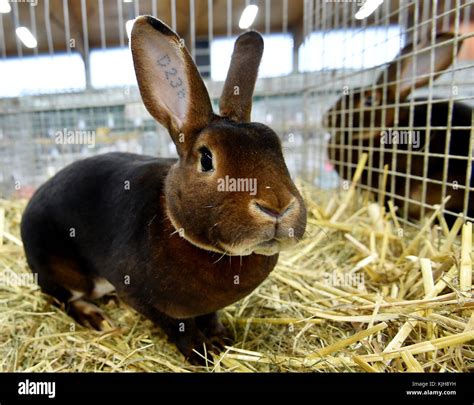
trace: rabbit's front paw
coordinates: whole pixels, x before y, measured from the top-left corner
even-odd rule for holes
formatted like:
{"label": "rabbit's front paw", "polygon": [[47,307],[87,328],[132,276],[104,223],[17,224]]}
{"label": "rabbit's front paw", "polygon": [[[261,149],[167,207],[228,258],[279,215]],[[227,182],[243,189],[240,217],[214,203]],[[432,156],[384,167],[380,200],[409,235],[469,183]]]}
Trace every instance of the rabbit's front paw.
{"label": "rabbit's front paw", "polygon": [[218,347],[199,330],[195,330],[192,336],[189,334],[183,335],[176,338],[175,343],[177,347],[185,357],[187,361],[194,365],[201,366],[205,366],[214,360],[210,354],[211,353],[217,354],[222,350]]}
{"label": "rabbit's front paw", "polygon": [[212,313],[197,317],[195,322],[198,329],[203,333],[207,340],[211,342],[213,347],[219,352],[224,350],[226,345],[230,345],[233,340],[228,330],[223,326],[218,317],[216,313]]}
{"label": "rabbit's front paw", "polygon": [[101,331],[109,329],[114,326],[110,320],[102,310],[95,305],[85,300],[80,299],[75,301],[70,302],[67,310],[68,314],[74,318],[78,323],[85,327],[93,328],[98,331]]}
{"label": "rabbit's front paw", "polygon": [[227,341],[227,331],[220,323],[215,313],[202,316],[181,320],[174,320],[171,318],[162,317],[160,324],[166,331],[171,341],[175,343],[177,347],[189,362],[195,365],[204,366],[208,364],[212,364],[213,359],[210,353],[219,354],[224,348]]}

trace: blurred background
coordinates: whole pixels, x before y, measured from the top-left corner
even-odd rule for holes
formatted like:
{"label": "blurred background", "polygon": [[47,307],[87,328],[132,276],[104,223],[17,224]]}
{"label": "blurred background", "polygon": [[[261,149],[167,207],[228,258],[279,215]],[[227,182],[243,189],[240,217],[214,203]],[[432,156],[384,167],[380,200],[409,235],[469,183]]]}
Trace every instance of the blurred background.
{"label": "blurred background", "polygon": [[150,14],[164,21],[184,39],[204,78],[217,112],[217,105],[236,36],[249,28],[259,30],[265,37],[265,50],[256,89],[252,119],[270,125],[281,137],[290,172],[324,189],[336,188],[341,184],[325,152],[329,134],[322,124],[322,116],[346,89],[373,83],[385,65],[396,57],[402,47],[414,38],[426,39],[435,31],[453,31],[465,42],[455,64],[429,87],[419,89],[413,94],[455,99],[474,106],[474,2],[467,0],[361,0],[356,1],[304,0],[40,0],[25,1],[0,0],[0,196],[4,198],[29,197],[38,186],[70,162],[93,155],[113,151],[125,151],[161,156],[175,156],[175,150],[166,131],[153,120],[143,106],[137,88],[128,42],[133,20],[137,15]]}

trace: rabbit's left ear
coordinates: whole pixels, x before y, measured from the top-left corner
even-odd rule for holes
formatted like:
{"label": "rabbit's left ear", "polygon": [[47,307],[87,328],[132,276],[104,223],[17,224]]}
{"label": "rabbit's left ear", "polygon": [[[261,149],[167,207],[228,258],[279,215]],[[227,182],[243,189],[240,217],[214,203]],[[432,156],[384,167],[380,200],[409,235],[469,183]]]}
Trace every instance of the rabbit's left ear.
{"label": "rabbit's left ear", "polygon": [[[429,84],[430,78],[430,74],[433,74],[433,79],[435,79],[445,71],[454,61],[455,53],[455,34],[447,32],[445,33],[438,33],[434,39],[433,48],[430,39],[417,45],[416,50],[413,44],[409,44],[403,48],[398,57],[387,67],[386,72],[381,74],[376,84],[381,84],[385,82],[385,73],[387,78],[389,94],[393,99],[398,91],[400,101],[406,99],[412,90],[412,87],[418,88]],[[457,52],[461,49],[462,41],[458,41]],[[430,63],[433,55],[433,65]]]}
{"label": "rabbit's left ear", "polygon": [[197,132],[207,126],[211,120],[213,115],[212,107],[209,96],[203,81],[182,40],[165,24],[150,16],[141,16],[135,20],[131,36],[131,47],[136,75],[140,91],[144,104],[153,117],[168,129],[180,155],[193,140]]}
{"label": "rabbit's left ear", "polygon": [[252,98],[260,63],[263,53],[264,45],[262,36],[257,31],[249,31],[239,36],[236,41],[233,52],[230,66],[221,97],[219,106],[221,115],[238,122],[249,122],[251,118]]}

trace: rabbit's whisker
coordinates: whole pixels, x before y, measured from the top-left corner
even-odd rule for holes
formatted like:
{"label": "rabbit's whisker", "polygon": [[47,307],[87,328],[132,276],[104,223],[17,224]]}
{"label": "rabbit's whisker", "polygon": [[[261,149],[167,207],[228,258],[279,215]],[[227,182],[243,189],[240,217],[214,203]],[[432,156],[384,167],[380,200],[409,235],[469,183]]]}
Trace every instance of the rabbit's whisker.
{"label": "rabbit's whisker", "polygon": [[175,231],[170,234],[171,237],[173,235],[180,232],[180,230],[176,229]]}
{"label": "rabbit's whisker", "polygon": [[156,214],[155,214],[148,223],[148,226],[149,228],[157,216]]}
{"label": "rabbit's whisker", "polygon": [[219,262],[224,257],[230,252],[226,251],[212,264],[215,264]]}

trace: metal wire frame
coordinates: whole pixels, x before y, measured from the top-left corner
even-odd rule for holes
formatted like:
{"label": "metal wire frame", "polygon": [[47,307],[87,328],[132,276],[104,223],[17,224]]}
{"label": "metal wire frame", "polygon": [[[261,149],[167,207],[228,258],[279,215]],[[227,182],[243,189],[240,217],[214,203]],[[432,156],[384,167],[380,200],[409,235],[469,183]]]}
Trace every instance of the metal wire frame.
{"label": "metal wire frame", "polygon": [[[389,83],[375,84],[375,68],[356,70],[347,68],[342,70],[295,75],[287,79],[262,80],[257,86],[258,98],[254,104],[254,114],[258,119],[276,127],[282,138],[286,155],[295,162],[295,172],[322,186],[329,174],[324,171],[326,142],[324,136],[328,129],[323,126],[321,118],[344,87],[354,88],[361,74],[366,76],[369,90],[385,89]],[[348,114],[349,121],[331,130],[345,130],[348,134],[348,144],[339,146],[348,160],[338,162],[348,174],[354,170],[353,153],[364,151],[370,152],[367,167],[368,182],[359,187],[381,194],[381,190],[374,190],[370,187],[372,176],[383,176],[384,170],[381,158],[378,166],[374,167],[373,152],[379,150],[371,138],[368,148],[355,136],[362,130],[385,130],[384,126],[376,126],[375,112],[382,111],[382,123],[387,121],[383,114],[387,107],[394,107],[397,121],[399,108],[408,107],[411,111],[409,124],[405,127],[397,126],[399,130],[427,130],[446,129],[448,138],[444,154],[433,154],[427,144],[423,151],[392,149],[392,164],[388,172],[390,181],[383,193],[389,197],[402,199],[404,205],[402,221],[410,223],[406,213],[408,204],[417,203],[409,197],[410,185],[413,181],[423,181],[422,211],[432,208],[425,202],[428,184],[439,184],[443,187],[442,196],[446,196],[447,189],[454,185],[447,181],[448,159],[464,159],[460,157],[449,157],[449,138],[453,129],[469,129],[465,127],[413,127],[413,110],[419,103],[413,99],[405,100],[396,99],[393,105],[354,108],[354,99],[350,97],[344,112]],[[357,23],[353,17],[359,5],[357,1],[340,3],[322,0],[304,0],[303,5],[303,39],[315,31],[324,32],[337,28],[350,29],[353,36],[373,26],[388,26],[395,18],[404,30],[405,37],[416,43],[421,39],[432,38],[437,30],[449,30],[453,21],[458,40],[471,38],[473,34],[459,34],[460,24],[470,22],[471,3],[458,0],[446,0],[440,12],[437,0],[410,0],[401,2],[398,9],[391,11],[387,0],[376,11],[373,19]],[[33,114],[49,114],[52,110],[60,123],[61,117],[72,116],[69,126],[77,125],[85,103],[89,104],[88,116],[91,123],[103,122],[102,115],[115,111],[112,104],[103,113],[102,106],[107,104],[98,93],[84,95],[79,102],[62,98],[64,104],[45,108],[42,113],[24,106],[15,111],[25,119],[33,122],[31,130],[40,134],[50,129],[45,122],[38,122],[31,118]],[[64,38],[68,54],[76,50],[69,45],[72,38],[77,39],[79,49],[88,67],[90,46],[87,0],[80,1],[80,27],[72,27],[69,7],[72,0],[63,0],[62,19],[64,23]],[[472,102],[474,85],[463,78],[465,87],[458,95],[446,92],[439,80],[434,81],[431,74],[426,90],[429,107],[439,101],[448,101],[451,115],[454,102]],[[117,0],[120,46],[126,46],[125,20],[141,13],[158,13],[158,0],[134,0],[130,5]],[[177,3],[187,2],[189,11],[187,33],[187,44],[193,56],[196,55],[196,0],[169,0],[170,15],[161,16],[175,31],[178,27]],[[215,14],[212,0],[207,0],[208,38],[210,43],[214,38],[214,20],[226,18],[226,35],[231,36],[238,32],[234,24],[233,5],[240,0],[226,0],[225,16]],[[275,32],[288,32],[288,0],[259,0],[264,13],[262,32],[272,33],[271,17],[276,9],[281,7],[283,15],[282,27]],[[101,48],[108,48],[107,17],[103,0],[97,0]],[[444,157],[443,180],[428,179],[426,163],[430,157]],[[450,80],[444,82],[448,89],[456,85],[459,75],[472,72],[473,65],[459,66],[454,65],[449,70]],[[48,53],[55,54],[55,44],[52,40],[50,14],[45,10],[44,16]],[[366,128],[352,126],[351,116],[371,111],[370,125]],[[425,163],[425,176],[416,176],[410,173],[411,159],[422,157]],[[127,89],[128,93],[118,104],[123,106],[140,102],[135,89]],[[11,56],[6,54],[3,25],[4,16],[0,16],[0,58]],[[396,176],[404,176],[407,180],[403,195],[396,194],[395,181]],[[406,172],[401,172],[397,165],[397,156],[409,156]],[[36,9],[31,6],[29,25],[36,36]],[[137,131],[134,123],[124,122],[119,126],[121,131]],[[1,129],[6,133],[16,125],[10,118]],[[17,5],[12,4],[16,28],[20,25]],[[467,192],[472,190],[468,173],[466,184],[458,186]],[[213,92],[214,84],[208,83],[214,98],[219,94],[219,85]],[[63,148],[60,159],[69,160],[67,148]],[[23,56],[22,46],[17,42],[17,56]],[[344,55],[344,62],[347,67],[353,55]],[[291,141],[301,135],[303,144]],[[148,125],[137,129],[142,132],[150,129]],[[414,55],[422,51],[415,47]],[[86,80],[90,88],[90,73]],[[323,59],[328,51],[323,49]],[[334,146],[334,138],[328,143]],[[436,90],[437,99],[432,98]],[[349,47],[346,42],[341,47]]]}
{"label": "metal wire frame", "polygon": [[[432,127],[428,124],[420,128],[413,127],[414,107],[418,104],[424,104],[413,99],[403,102],[397,98],[393,105],[387,105],[367,107],[361,106],[354,108],[354,99],[350,96],[348,105],[343,105],[342,109],[348,114],[349,122],[343,122],[339,128],[331,128],[335,130],[345,130],[348,134],[348,142],[344,145],[335,145],[333,136],[332,146],[349,151],[348,162],[338,161],[337,164],[347,169],[346,173],[352,173],[355,165],[352,161],[351,154],[354,150],[369,152],[369,160],[367,169],[369,180],[360,187],[376,192],[381,190],[374,190],[369,186],[373,175],[381,176],[385,170],[382,166],[383,158],[379,162],[379,167],[375,168],[370,159],[375,151],[381,151],[371,142],[368,146],[363,146],[361,137],[357,143],[353,132],[387,130],[386,126],[377,127],[374,123],[375,112],[379,110],[383,111],[388,107],[394,107],[396,114],[394,122],[398,121],[398,112],[401,107],[406,106],[410,107],[410,121],[407,127],[396,126],[398,130],[408,129],[413,130],[419,129],[427,132],[426,140],[431,130],[439,129],[446,130],[447,135],[444,154],[434,154],[429,151],[429,142],[425,143],[422,154],[412,150],[411,145],[408,151],[399,150],[396,144],[390,151],[392,155],[392,165],[388,172],[391,183],[386,195],[403,200],[403,221],[408,222],[406,206],[410,203],[420,204],[423,216],[426,209],[433,208],[426,203],[426,192],[428,184],[440,184],[442,188],[442,201],[445,197],[447,188],[455,185],[447,181],[448,162],[457,159],[467,160],[467,167],[466,184],[458,186],[465,191],[464,196],[464,216],[467,212],[468,194],[474,190],[470,187],[472,172],[472,155],[463,158],[449,155],[449,149],[451,130],[456,129],[465,129],[470,130],[473,126],[461,127],[454,127],[449,125],[441,127]],[[436,20],[443,18],[443,27],[449,27],[448,21],[450,14],[454,14],[454,31],[457,35],[455,42],[472,37],[474,34],[459,35],[459,22],[461,18],[460,12],[464,11],[464,21],[468,21],[470,10],[470,3],[461,4],[457,0],[455,8],[446,10],[438,15],[424,12],[422,17],[423,21],[419,21],[418,7],[415,10],[414,25],[405,32],[412,34],[414,44],[418,41],[418,34],[427,36],[431,38],[430,51],[434,48],[434,36],[436,32]],[[428,111],[427,123],[430,123],[431,105],[441,101],[447,101],[449,105],[449,117],[452,116],[453,102],[473,100],[472,95],[455,97],[451,94],[443,99],[445,100],[433,99],[433,74],[429,78],[427,99]],[[428,158],[437,156],[444,158],[443,179],[439,181],[428,178]],[[351,120],[354,113],[360,114],[364,112],[371,112],[371,122],[369,127],[365,128],[361,125],[353,127]],[[409,197],[410,185],[411,180],[421,180],[423,187],[421,202],[415,201]],[[424,159],[423,176],[414,176],[410,171],[411,158],[418,155]],[[402,176],[407,180],[404,195],[400,195],[395,192],[395,176]],[[397,171],[397,156],[405,153],[408,157],[407,172],[401,172]],[[454,72],[462,70],[472,71],[473,65],[459,68],[451,68],[451,89],[454,85]],[[377,85],[374,77],[371,84],[367,88],[372,91],[386,88],[387,82]],[[321,93],[321,89],[308,89],[309,92]],[[434,52],[431,52],[431,70],[433,70],[433,62]],[[419,5],[417,1],[405,5],[405,9],[411,5]],[[419,54],[422,50],[415,47],[413,54]],[[470,142],[472,151],[473,135],[471,131]],[[376,25],[380,25],[379,16],[376,15]],[[350,73],[342,77],[343,81],[352,75]],[[388,22],[390,16],[387,12],[384,19]],[[395,82],[398,87],[401,83],[399,77]],[[400,20],[402,17],[402,10],[398,10]],[[436,2],[433,2],[433,10],[437,9]],[[386,122],[385,117],[382,116],[382,123]],[[412,91],[414,88],[414,77],[412,83]],[[449,212],[455,215],[460,213]],[[456,55],[456,43],[454,51]]]}

